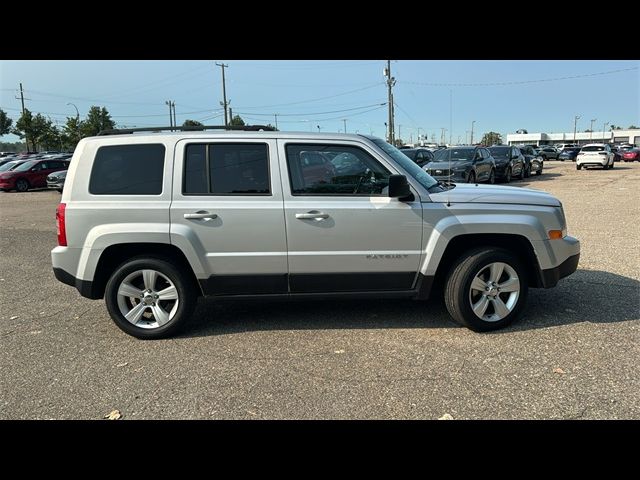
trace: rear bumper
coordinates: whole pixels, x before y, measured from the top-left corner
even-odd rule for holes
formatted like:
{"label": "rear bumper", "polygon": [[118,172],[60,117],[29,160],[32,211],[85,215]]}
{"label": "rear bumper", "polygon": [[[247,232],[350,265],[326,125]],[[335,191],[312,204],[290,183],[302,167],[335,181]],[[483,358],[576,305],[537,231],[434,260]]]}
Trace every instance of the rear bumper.
{"label": "rear bumper", "polygon": [[607,157],[603,157],[599,158],[594,156],[593,157],[587,158],[582,158],[578,157],[576,160],[577,165],[581,165],[586,166],[590,165],[597,166],[604,166],[608,164],[608,160]]}
{"label": "rear bumper", "polygon": [[93,291],[93,282],[84,280],[78,279],[63,269],[57,267],[53,267],[53,271],[56,279],[65,284],[75,287],[82,296],[91,299],[97,299],[102,298],[95,295]]}
{"label": "rear bumper", "polygon": [[53,189],[63,189],[64,183],[62,182],[51,182],[47,181],[47,187]]}

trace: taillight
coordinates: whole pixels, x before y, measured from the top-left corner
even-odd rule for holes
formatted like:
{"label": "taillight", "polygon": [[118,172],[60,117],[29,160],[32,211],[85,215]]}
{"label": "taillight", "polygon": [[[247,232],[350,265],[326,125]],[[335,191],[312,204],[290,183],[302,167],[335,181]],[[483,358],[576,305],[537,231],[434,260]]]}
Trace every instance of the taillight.
{"label": "taillight", "polygon": [[56,210],[56,217],[57,237],[59,246],[67,246],[66,230],[65,219],[65,215],[66,203],[60,203]]}

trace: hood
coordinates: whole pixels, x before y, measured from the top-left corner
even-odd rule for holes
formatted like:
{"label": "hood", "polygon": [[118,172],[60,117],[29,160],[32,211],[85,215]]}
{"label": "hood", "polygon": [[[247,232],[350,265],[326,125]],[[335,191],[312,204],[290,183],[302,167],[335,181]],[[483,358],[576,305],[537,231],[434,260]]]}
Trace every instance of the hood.
{"label": "hood", "polygon": [[430,197],[433,202],[444,203],[448,201],[455,203],[483,203],[506,204],[533,205],[550,206],[557,207],[561,206],[560,201],[548,193],[536,190],[517,187],[486,185],[464,184],[456,184],[455,188],[445,192],[430,194]]}

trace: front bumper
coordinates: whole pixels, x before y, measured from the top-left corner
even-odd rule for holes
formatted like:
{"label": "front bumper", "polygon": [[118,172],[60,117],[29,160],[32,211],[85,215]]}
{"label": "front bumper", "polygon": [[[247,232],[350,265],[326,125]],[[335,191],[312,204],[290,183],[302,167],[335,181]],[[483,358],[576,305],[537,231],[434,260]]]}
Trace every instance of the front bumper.
{"label": "front bumper", "polygon": [[53,182],[47,181],[47,187],[51,189],[63,190],[64,182]]}
{"label": "front bumper", "polygon": [[572,256],[567,259],[558,266],[554,268],[543,270],[541,270],[541,283],[544,288],[550,288],[555,287],[560,279],[570,275],[576,271],[579,261],[580,255],[579,253]]}
{"label": "front bumper", "polygon": [[577,268],[580,255],[580,243],[578,239],[567,235],[563,239],[554,240],[532,241],[539,265],[538,287],[551,288],[557,285],[559,279],[563,278],[573,273]]}
{"label": "front bumper", "polygon": [[6,190],[10,190],[15,188],[15,182],[12,180],[0,180],[0,189]]}

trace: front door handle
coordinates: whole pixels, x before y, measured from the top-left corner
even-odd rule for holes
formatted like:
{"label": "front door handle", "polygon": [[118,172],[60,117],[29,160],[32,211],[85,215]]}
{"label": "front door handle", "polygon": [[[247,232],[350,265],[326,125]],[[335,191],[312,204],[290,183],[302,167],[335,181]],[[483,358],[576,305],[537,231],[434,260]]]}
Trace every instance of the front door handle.
{"label": "front door handle", "polygon": [[329,214],[317,211],[314,211],[316,210],[305,213],[296,213],[295,216],[296,219],[307,220],[307,219],[316,220],[321,220],[329,218]]}
{"label": "front door handle", "polygon": [[184,216],[185,219],[204,219],[206,220],[213,219],[217,218],[217,214],[208,212],[206,211],[197,211],[199,212],[191,213],[185,213]]}

